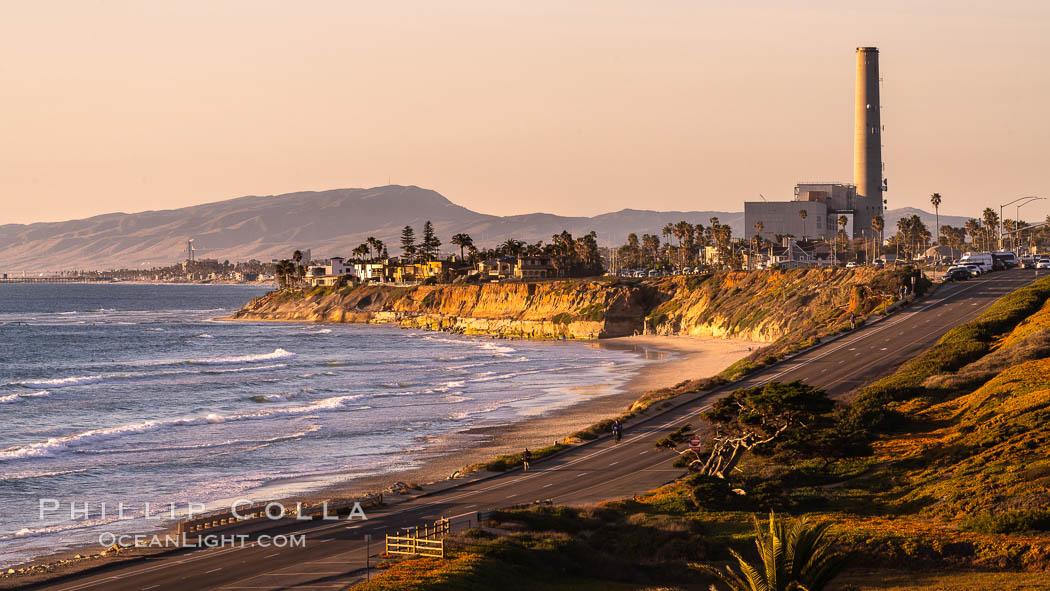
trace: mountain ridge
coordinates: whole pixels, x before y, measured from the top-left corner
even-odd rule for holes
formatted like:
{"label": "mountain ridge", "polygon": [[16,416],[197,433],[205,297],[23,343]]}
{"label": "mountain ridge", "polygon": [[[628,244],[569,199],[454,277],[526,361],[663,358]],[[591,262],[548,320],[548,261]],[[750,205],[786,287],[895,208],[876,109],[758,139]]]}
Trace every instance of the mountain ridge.
{"label": "mountain ridge", "polygon": [[[682,220],[708,225],[711,216],[732,227],[735,237],[743,234],[743,213],[722,211],[663,211],[627,208],[591,216],[565,216],[542,212],[502,216],[480,213],[459,205],[436,191],[416,186],[391,185],[369,188],[348,188],[269,195],[254,195],[172,209],[106,213],[76,220],[0,225],[0,271],[7,273],[162,267],[184,260],[188,241],[193,238],[198,257],[232,261],[284,259],[295,249],[310,249],[315,257],[346,256],[370,235],[384,241],[392,255],[398,252],[401,227],[411,224],[420,234],[424,221],[431,220],[446,252],[455,250],[449,242],[453,233],[468,232],[479,246],[493,246],[511,237],[532,242],[550,239],[551,235],[566,230],[576,236],[594,230],[602,246],[621,245],[629,232],[659,234],[665,224]],[[942,224],[958,224],[954,216],[941,216]],[[895,227],[896,219],[887,212],[887,230]],[[932,224],[933,214],[921,212],[925,222]]]}

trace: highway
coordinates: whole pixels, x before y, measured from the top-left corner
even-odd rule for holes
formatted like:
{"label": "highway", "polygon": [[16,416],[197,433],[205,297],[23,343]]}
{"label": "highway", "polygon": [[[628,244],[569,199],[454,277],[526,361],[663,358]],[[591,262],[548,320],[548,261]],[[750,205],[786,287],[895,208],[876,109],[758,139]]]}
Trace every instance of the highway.
{"label": "highway", "polygon": [[775,381],[801,380],[826,389],[832,396],[842,397],[860,385],[887,374],[937,340],[952,327],[973,319],[998,298],[1034,280],[1035,271],[1012,270],[965,282],[943,285],[932,295],[892,315],[763,370],[729,387],[678,399],[677,406],[642,423],[627,426],[623,440],[617,444],[607,437],[535,464],[527,473],[519,470],[369,510],[367,521],[304,522],[284,529],[307,537],[303,548],[273,548],[250,543],[244,547],[197,549],[134,561],[34,588],[74,591],[87,590],[148,591],[212,589],[236,590],[317,589],[345,589],[348,583],[358,580],[365,561],[365,533],[372,536],[370,552],[374,558],[381,550],[383,534],[432,521],[440,517],[550,499],[559,504],[584,504],[641,493],[672,480],[683,472],[670,466],[674,455],[652,444],[669,431],[687,422],[695,425],[712,400],[732,389]]}

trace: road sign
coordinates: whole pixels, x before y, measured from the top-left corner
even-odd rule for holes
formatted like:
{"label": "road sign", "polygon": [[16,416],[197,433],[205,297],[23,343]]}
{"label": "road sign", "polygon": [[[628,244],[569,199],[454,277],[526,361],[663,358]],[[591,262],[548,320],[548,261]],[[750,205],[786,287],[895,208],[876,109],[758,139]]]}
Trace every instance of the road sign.
{"label": "road sign", "polygon": [[701,439],[699,436],[695,436],[690,440],[689,445],[690,449],[694,451],[699,451],[701,447]]}

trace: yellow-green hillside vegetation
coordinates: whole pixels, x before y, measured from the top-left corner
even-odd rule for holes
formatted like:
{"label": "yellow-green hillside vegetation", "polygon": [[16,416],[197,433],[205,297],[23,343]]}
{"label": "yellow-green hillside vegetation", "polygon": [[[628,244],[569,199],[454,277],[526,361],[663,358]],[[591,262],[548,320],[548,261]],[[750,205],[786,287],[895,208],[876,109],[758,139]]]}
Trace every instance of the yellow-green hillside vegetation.
{"label": "yellow-green hillside vegetation", "polygon": [[789,446],[746,458],[726,483],[695,473],[636,498],[609,502],[595,508],[524,508],[496,513],[489,532],[470,532],[451,541],[452,561],[411,560],[390,569],[365,589],[577,588],[582,589],[706,589],[711,582],[686,566],[692,561],[721,566],[730,561],[730,547],[753,559],[751,518],[770,510],[832,521],[837,550],[852,553],[851,566],[829,589],[877,589],[891,583],[893,589],[1031,589],[1050,588],[1050,353],[1044,345],[1050,337],[1050,277],[1003,297],[976,320],[952,330],[932,348],[887,377],[858,391],[850,407],[835,411],[832,428],[864,440],[868,451],[830,459]]}

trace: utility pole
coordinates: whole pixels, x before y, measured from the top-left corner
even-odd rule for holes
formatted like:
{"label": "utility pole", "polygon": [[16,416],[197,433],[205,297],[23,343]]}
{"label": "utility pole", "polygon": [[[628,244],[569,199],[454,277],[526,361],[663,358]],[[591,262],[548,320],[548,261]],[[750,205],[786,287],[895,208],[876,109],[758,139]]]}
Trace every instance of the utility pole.
{"label": "utility pole", "polygon": [[364,538],[366,542],[366,554],[365,558],[366,566],[366,581],[370,581],[370,546],[371,534],[365,534]]}

